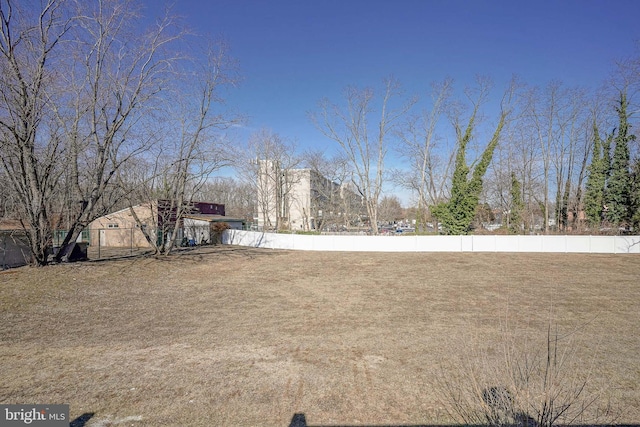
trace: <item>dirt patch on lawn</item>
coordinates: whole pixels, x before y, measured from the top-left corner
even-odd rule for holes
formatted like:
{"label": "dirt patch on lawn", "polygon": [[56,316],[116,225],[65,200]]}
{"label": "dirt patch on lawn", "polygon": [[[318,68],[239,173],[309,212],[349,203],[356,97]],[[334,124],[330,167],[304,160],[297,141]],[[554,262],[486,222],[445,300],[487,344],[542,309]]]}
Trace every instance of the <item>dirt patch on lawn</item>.
{"label": "dirt patch on lawn", "polygon": [[465,360],[485,358],[500,364],[505,335],[544,340],[550,320],[591,368],[590,384],[606,391],[606,397],[620,412],[617,422],[640,423],[640,309],[640,259],[631,255],[535,254],[409,254],[300,252],[220,247],[186,251],[170,258],[137,257],[107,262],[89,262],[38,268],[27,267],[0,273],[0,403],[68,403],[72,418],[93,412],[86,426],[124,425],[141,426],[288,426],[294,413],[304,413],[309,425],[418,424],[452,423],[441,390],[442,378],[464,378]]}

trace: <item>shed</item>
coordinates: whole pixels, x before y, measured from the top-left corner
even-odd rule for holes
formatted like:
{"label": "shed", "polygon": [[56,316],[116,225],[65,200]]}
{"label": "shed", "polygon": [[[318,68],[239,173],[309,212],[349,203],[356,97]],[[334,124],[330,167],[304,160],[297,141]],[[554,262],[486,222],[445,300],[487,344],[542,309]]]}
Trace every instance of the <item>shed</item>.
{"label": "shed", "polygon": [[220,215],[198,214],[188,214],[183,217],[184,231],[185,237],[190,244],[209,244],[214,243],[213,226],[220,223],[225,223],[232,229],[236,229],[240,230],[244,229],[244,220]]}

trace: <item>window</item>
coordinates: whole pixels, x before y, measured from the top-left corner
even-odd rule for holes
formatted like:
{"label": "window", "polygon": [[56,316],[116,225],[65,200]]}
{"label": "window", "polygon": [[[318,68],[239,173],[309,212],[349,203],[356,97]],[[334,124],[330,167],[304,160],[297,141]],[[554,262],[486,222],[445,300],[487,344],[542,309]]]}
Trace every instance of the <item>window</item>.
{"label": "window", "polygon": [[108,224],[108,228],[119,228],[119,224],[115,223],[110,223],[112,224]]}

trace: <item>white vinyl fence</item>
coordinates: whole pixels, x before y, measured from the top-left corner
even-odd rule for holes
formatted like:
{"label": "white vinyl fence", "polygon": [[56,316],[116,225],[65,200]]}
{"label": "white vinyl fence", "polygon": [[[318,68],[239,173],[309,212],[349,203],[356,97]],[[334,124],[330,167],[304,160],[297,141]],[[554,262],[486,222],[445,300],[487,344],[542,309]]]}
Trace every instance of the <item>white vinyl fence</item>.
{"label": "white vinyl fence", "polygon": [[300,250],[325,251],[388,252],[538,252],[561,253],[581,253],[640,254],[640,236],[550,236],[546,235],[526,236],[517,235],[509,236],[500,235],[492,236],[368,236],[346,235],[312,235],[280,234],[250,231],[226,230],[223,235],[223,244],[262,248]]}

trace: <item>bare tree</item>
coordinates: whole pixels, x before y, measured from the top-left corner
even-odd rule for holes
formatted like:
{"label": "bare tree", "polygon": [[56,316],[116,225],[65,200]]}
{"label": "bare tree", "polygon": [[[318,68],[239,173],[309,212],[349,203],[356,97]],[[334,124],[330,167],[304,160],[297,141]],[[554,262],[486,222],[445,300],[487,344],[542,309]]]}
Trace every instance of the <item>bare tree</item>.
{"label": "bare tree", "polygon": [[523,104],[516,128],[513,133],[515,142],[520,151],[512,151],[517,164],[514,169],[522,186],[525,203],[528,213],[525,217],[529,228],[533,227],[535,211],[540,211],[543,218],[541,226],[545,232],[549,232],[551,226],[564,231],[579,227],[582,193],[592,142],[591,133],[594,119],[600,115],[602,94],[589,97],[583,88],[568,88],[559,82],[552,82],[544,88],[531,87],[523,98]]}
{"label": "bare tree", "polygon": [[[552,162],[555,171],[556,185],[555,222],[559,230],[567,230],[569,223],[569,212],[575,212],[574,206],[576,202],[574,196],[580,174],[584,175],[584,169],[577,169],[581,166],[576,162],[581,157],[579,152],[584,146],[589,127],[585,115],[585,95],[581,89],[570,89],[565,92],[564,111],[559,120],[558,130],[559,134],[554,140]],[[582,162],[582,167],[586,169],[586,163]]]}
{"label": "bare tree", "polygon": [[209,201],[225,205],[226,216],[234,218],[242,218],[248,223],[253,222],[253,216],[256,211],[254,192],[255,186],[231,177],[217,177],[206,182],[197,190],[194,198],[201,201]]}
{"label": "bare tree", "polygon": [[399,198],[394,195],[389,196],[383,196],[380,201],[378,209],[379,219],[382,221],[389,223],[393,223],[396,221],[403,219],[404,211],[401,203]]}
{"label": "bare tree", "polygon": [[[628,57],[618,60],[607,88],[610,93],[605,95],[610,101],[616,99],[621,92],[626,93],[628,98],[630,115],[632,117],[637,117],[637,113],[640,112],[640,40],[637,40],[634,53]],[[634,126],[634,130],[636,138],[630,146],[630,153],[632,158],[640,158],[640,133],[639,126]]]}
{"label": "bare tree", "polygon": [[[432,100],[431,109],[418,116],[411,117],[400,129],[399,134],[401,142],[399,149],[400,154],[409,162],[410,167],[409,171],[394,171],[394,178],[396,183],[417,193],[417,210],[418,228],[426,221],[428,206],[437,204],[443,200],[447,181],[453,162],[454,156],[450,155],[447,159],[442,159],[439,154],[436,130],[439,121],[446,108],[447,102],[450,97],[453,82],[450,78],[438,84],[433,84],[431,95]],[[453,153],[453,149],[447,151]]]}
{"label": "bare tree", "polygon": [[288,173],[299,165],[301,160],[297,154],[295,144],[266,129],[262,129],[251,136],[249,140],[243,157],[237,165],[238,171],[244,181],[255,186],[258,224],[264,230],[276,230],[289,227],[289,210],[292,202],[291,197],[291,191],[298,178],[296,174]]}
{"label": "bare tree", "polygon": [[[140,124],[149,118],[172,74],[171,64],[177,59],[167,49],[168,45],[178,40],[183,35],[175,31],[172,17],[168,15],[141,33],[137,30],[139,23],[135,4],[127,1],[103,0],[88,6],[84,2],[77,4],[77,24],[74,28],[76,52],[82,53],[81,61],[74,61],[76,74],[72,74],[74,79],[69,83],[80,90],[74,99],[73,108],[68,116],[60,111],[58,115],[71,144],[72,154],[67,163],[73,172],[71,178],[80,202],[80,208],[71,224],[62,246],[74,241],[82,230],[94,219],[110,210],[112,203],[105,203],[104,196],[118,194],[111,189],[116,186],[115,178],[120,168],[133,158],[147,151],[155,141],[147,135],[140,132]],[[138,43],[127,43],[133,37]],[[63,253],[62,249],[56,258],[59,259]]]}
{"label": "bare tree", "polygon": [[316,220],[316,228],[320,230],[326,229],[332,231],[345,230],[357,223],[363,214],[361,198],[349,189],[350,178],[352,174],[348,159],[344,157],[343,153],[337,153],[330,158],[326,158],[324,151],[314,150],[308,150],[303,155],[305,164],[318,179],[312,191],[312,214]]}
{"label": "bare tree", "polygon": [[520,190],[516,200],[524,200],[522,193],[521,177],[522,173],[521,166],[518,160],[517,131],[506,126],[504,131],[505,139],[509,143],[497,145],[489,172],[491,177],[487,181],[487,199],[492,206],[500,210],[502,217],[502,225],[506,228],[510,228],[512,224],[512,219],[511,215],[514,203],[513,183],[516,182],[520,185]]}
{"label": "bare tree", "polygon": [[49,64],[55,63],[62,43],[66,40],[72,21],[60,1],[51,0],[42,4],[35,14],[30,14],[24,4],[17,4],[8,0],[1,0],[0,7],[1,31],[0,36],[0,141],[0,157],[11,189],[16,198],[18,214],[27,234],[34,262],[39,265],[45,264],[48,256],[48,248],[51,243],[51,212],[52,200],[61,170],[58,160],[65,152],[61,136],[51,120],[51,102],[48,98],[46,87],[54,83],[57,76]]}
{"label": "bare tree", "polygon": [[[573,171],[573,164],[577,139],[580,134],[578,126],[580,111],[584,104],[579,93],[566,88],[559,82],[552,82],[543,90],[534,87],[527,93],[525,111],[521,124],[530,130],[531,141],[536,141],[538,157],[541,163],[541,180],[540,185],[542,193],[540,200],[544,218],[544,231],[548,232],[551,223],[561,226],[566,223],[566,212],[569,196]],[[555,182],[555,200],[552,191]],[[554,207],[556,214],[551,222]]]}
{"label": "bare tree", "polygon": [[[2,71],[2,104],[0,118],[2,133],[2,165],[11,178],[11,186],[19,201],[22,221],[29,234],[34,261],[39,265],[46,264],[51,240],[51,227],[60,213],[54,214],[54,200],[65,200],[69,230],[62,246],[74,241],[89,222],[106,211],[115,201],[105,195],[118,196],[118,192],[112,191],[118,170],[130,160],[148,149],[154,140],[136,132],[141,124],[147,119],[168,78],[173,59],[165,49],[181,35],[173,30],[173,20],[168,16],[152,27],[141,26],[134,3],[124,0],[102,0],[88,3],[59,0],[50,0],[38,6],[5,0],[0,3],[2,30],[0,46],[0,67]],[[56,258],[65,254],[61,249]]]}
{"label": "bare tree", "polygon": [[0,167],[0,221],[4,218],[10,218],[15,215],[15,210],[17,206],[16,202],[13,198],[14,194],[11,190],[9,179],[5,171]]}
{"label": "bare tree", "polygon": [[400,96],[400,86],[396,80],[390,78],[385,80],[377,119],[370,125],[370,119],[375,112],[374,105],[376,98],[373,89],[357,89],[349,86],[346,91],[346,107],[344,108],[327,100],[321,101],[320,112],[311,116],[318,129],[328,138],[338,143],[349,162],[353,172],[352,182],[364,200],[373,234],[378,234],[377,217],[378,204],[385,179],[385,160],[388,149],[389,140],[400,120],[416,102],[414,98],[399,106],[394,106],[394,100]]}
{"label": "bare tree", "polygon": [[543,208],[543,223],[544,231],[548,232],[549,228],[550,210],[550,204],[551,200],[549,192],[551,167],[551,151],[554,135],[555,120],[557,113],[560,94],[558,93],[560,88],[557,83],[552,83],[548,88],[548,94],[546,100],[540,100],[539,90],[533,90],[529,92],[527,109],[535,140],[537,141],[542,165],[543,180],[542,185],[543,196],[541,204]]}
{"label": "bare tree", "polygon": [[[139,227],[159,254],[170,254],[180,234],[184,215],[191,211],[195,196],[214,173],[223,167],[231,165],[233,154],[221,132],[241,119],[218,107],[222,104],[221,92],[225,87],[234,85],[237,81],[237,71],[235,63],[228,55],[226,44],[222,42],[210,42],[201,53],[185,64],[186,70],[178,74],[179,83],[175,85],[165,116],[164,134],[161,138],[162,144],[156,154],[156,160],[148,171],[143,192],[137,196],[158,211],[152,218],[152,227]],[[160,232],[162,239],[156,240],[148,234]],[[130,204],[130,209],[140,226],[141,222]],[[164,219],[160,211],[164,212]]]}
{"label": "bare tree", "polygon": [[[539,195],[542,191],[539,169],[539,162],[537,146],[535,139],[519,115],[514,127],[509,130],[510,144],[507,144],[506,161],[509,165],[506,172],[513,171],[515,178],[521,185],[524,208],[522,219],[525,230],[532,231],[537,226],[540,210]],[[509,177],[503,169],[502,176],[507,185],[502,187],[501,198],[504,206],[510,207],[512,197]]]}

